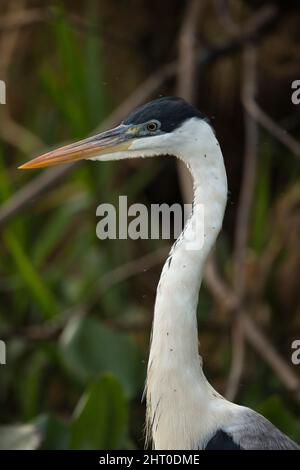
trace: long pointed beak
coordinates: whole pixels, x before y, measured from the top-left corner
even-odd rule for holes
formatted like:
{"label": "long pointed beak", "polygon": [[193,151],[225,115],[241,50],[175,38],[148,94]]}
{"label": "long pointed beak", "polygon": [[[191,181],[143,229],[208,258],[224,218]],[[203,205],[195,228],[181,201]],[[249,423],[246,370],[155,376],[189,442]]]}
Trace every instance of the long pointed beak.
{"label": "long pointed beak", "polygon": [[64,146],[35,158],[20,166],[19,169],[27,169],[42,168],[65,163],[69,163],[80,160],[87,159],[107,154],[128,150],[131,142],[130,142],[134,137],[133,133],[128,131],[128,126],[122,124],[122,125],[107,131],[88,138],[69,145]]}

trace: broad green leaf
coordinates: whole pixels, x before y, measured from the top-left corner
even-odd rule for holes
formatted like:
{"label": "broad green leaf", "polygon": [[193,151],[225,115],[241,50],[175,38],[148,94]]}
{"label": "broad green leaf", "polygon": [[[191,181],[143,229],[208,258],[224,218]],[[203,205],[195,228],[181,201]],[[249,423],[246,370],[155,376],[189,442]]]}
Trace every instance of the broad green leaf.
{"label": "broad green leaf", "polygon": [[43,415],[38,417],[35,421],[36,425],[40,430],[43,437],[41,445],[42,449],[51,450],[60,450],[69,449],[70,439],[70,426],[64,422],[60,419],[53,415]]}
{"label": "broad green leaf", "polygon": [[60,342],[62,357],[64,362],[68,368],[82,383],[86,383],[90,380],[106,372],[112,372],[120,381],[129,397],[135,396],[141,387],[142,383],[142,374],[143,368],[139,349],[129,335],[115,331],[102,324],[97,320],[93,318],[79,317],[73,317],[66,326],[62,334]]}
{"label": "broad green leaf", "polygon": [[118,449],[124,446],[127,432],[128,414],[128,405],[122,388],[119,382],[110,374],[106,374],[89,386],[87,390],[79,402],[74,414],[73,421],[71,425],[71,449],[78,449],[88,450],[98,449]]}

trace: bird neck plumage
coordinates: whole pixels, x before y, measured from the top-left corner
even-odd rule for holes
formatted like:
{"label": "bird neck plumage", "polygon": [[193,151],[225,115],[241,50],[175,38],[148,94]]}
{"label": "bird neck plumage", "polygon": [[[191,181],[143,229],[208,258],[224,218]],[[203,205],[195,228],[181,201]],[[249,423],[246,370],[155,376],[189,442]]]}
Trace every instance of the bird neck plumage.
{"label": "bird neck plumage", "polygon": [[[198,348],[197,310],[198,298],[205,262],[221,228],[227,197],[227,183],[222,154],[218,143],[210,127],[205,147],[196,144],[197,138],[186,150],[186,154],[177,154],[178,157],[184,160],[192,174],[194,182],[194,198],[193,211],[180,236],[175,243],[163,268],[157,291],[152,332],[151,348],[149,357],[146,389],[147,397],[147,424],[148,438],[152,440],[156,449],[171,448],[177,449],[194,448],[194,436],[191,423],[195,422],[195,414],[214,391],[207,381],[202,370],[202,363]],[[201,248],[191,249],[190,232],[198,224],[197,234],[204,239]]]}

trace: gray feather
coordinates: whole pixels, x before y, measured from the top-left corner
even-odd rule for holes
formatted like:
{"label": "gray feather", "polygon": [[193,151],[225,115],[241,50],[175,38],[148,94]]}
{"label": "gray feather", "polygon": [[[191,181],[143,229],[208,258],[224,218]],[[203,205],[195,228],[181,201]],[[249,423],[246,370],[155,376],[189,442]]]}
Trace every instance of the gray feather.
{"label": "gray feather", "polygon": [[300,447],[293,441],[280,431],[264,417],[251,409],[245,408],[238,413],[230,424],[224,427],[224,431],[230,435],[235,443],[245,450],[300,450]]}

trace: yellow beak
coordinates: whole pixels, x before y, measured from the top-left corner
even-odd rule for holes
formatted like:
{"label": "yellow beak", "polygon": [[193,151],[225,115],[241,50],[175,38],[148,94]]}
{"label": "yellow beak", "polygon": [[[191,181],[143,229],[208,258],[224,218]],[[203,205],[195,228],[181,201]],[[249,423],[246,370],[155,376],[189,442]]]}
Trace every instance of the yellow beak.
{"label": "yellow beak", "polygon": [[132,132],[128,132],[129,126],[122,125],[107,131],[88,138],[69,145],[67,145],[37,157],[20,166],[19,169],[29,169],[42,168],[65,163],[70,163],[76,161],[127,150],[130,146],[131,141],[134,136]]}

